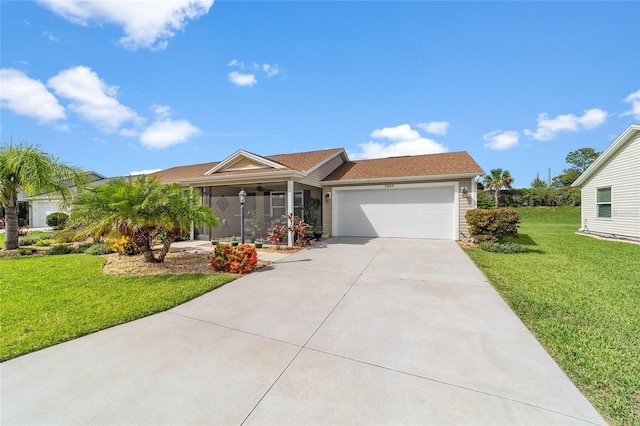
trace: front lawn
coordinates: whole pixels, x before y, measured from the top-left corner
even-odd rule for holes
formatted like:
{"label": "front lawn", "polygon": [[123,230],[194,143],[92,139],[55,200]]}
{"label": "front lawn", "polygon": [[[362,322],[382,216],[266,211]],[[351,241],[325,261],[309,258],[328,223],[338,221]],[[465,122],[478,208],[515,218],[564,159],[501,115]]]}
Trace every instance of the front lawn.
{"label": "front lawn", "polygon": [[140,276],[120,276],[104,275],[101,269],[106,260],[102,257],[83,254],[71,254],[60,256],[20,257],[0,259],[0,327],[0,360],[5,360],[119,324],[169,309],[214,289],[234,279],[234,275],[222,274],[205,275],[199,274]]}
{"label": "front lawn", "polygon": [[580,225],[580,209],[573,207],[552,208],[517,208],[522,218],[518,241],[530,250],[522,254],[497,254],[469,248],[468,254],[547,350],[585,395],[610,423],[623,425],[640,424],[640,245],[613,241],[606,241],[575,234]]}

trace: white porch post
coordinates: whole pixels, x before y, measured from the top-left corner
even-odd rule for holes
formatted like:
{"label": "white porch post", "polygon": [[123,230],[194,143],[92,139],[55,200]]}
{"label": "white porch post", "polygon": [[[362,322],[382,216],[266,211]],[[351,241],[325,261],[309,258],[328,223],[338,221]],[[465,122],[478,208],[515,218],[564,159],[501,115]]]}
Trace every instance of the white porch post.
{"label": "white porch post", "polygon": [[[287,201],[286,203],[287,207],[286,214],[293,213],[294,211],[294,182],[291,180],[287,180]],[[293,246],[293,234],[289,229],[288,234],[288,246],[291,247]],[[292,221],[288,218],[288,226],[290,229],[293,224]]]}

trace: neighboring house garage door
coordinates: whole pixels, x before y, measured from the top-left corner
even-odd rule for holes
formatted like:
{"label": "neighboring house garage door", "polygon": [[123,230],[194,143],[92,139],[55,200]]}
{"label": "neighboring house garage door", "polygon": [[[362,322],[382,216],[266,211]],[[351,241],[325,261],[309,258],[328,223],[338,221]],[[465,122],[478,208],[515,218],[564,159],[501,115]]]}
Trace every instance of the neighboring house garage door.
{"label": "neighboring house garage door", "polygon": [[414,238],[457,239],[457,216],[455,198],[456,189],[454,185],[442,186],[387,185],[368,187],[334,188],[333,212],[333,227],[337,236],[405,237]]}

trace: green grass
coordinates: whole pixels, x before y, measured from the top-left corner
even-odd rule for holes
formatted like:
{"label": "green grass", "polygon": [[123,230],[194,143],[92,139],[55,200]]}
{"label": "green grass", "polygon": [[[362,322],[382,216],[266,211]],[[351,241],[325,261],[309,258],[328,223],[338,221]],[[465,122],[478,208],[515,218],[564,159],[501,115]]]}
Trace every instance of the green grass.
{"label": "green grass", "polygon": [[208,275],[196,274],[133,277],[104,275],[101,269],[105,261],[103,257],[80,254],[57,256],[22,257],[0,259],[0,357],[3,361],[109,327],[169,309],[216,288],[234,279],[233,275],[221,274]]}
{"label": "green grass", "polygon": [[529,252],[521,254],[505,254],[485,252],[477,249],[466,250],[468,254],[551,355],[610,424],[629,425],[640,425],[640,245],[602,240],[575,234],[580,225],[580,209],[573,207],[557,208],[525,208],[517,209],[521,216],[520,238],[513,240],[528,246]]}

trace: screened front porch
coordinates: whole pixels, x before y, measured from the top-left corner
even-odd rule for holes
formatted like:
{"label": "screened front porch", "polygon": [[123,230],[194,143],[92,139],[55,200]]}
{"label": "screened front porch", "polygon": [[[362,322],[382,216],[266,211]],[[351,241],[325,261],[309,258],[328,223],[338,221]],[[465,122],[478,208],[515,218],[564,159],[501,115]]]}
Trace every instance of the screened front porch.
{"label": "screened front porch", "polygon": [[201,192],[203,205],[210,207],[219,221],[219,227],[215,228],[202,227],[194,229],[193,238],[197,240],[210,240],[215,238],[223,240],[227,240],[234,236],[241,240],[241,211],[239,197],[240,190],[244,190],[247,194],[244,206],[244,220],[245,242],[252,242],[259,238],[266,240],[270,230],[277,224],[287,224],[286,215],[291,212],[302,218],[312,226],[311,230],[320,228],[322,221],[322,192],[320,188],[290,181],[279,182],[197,187]]}

